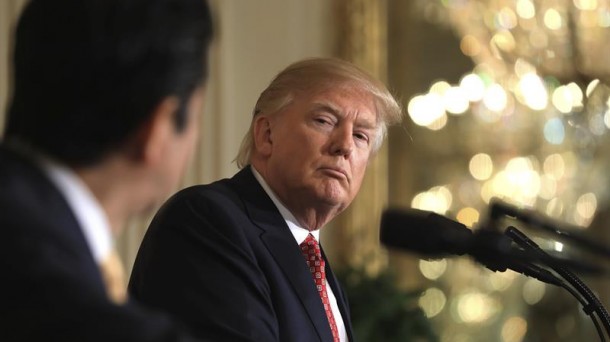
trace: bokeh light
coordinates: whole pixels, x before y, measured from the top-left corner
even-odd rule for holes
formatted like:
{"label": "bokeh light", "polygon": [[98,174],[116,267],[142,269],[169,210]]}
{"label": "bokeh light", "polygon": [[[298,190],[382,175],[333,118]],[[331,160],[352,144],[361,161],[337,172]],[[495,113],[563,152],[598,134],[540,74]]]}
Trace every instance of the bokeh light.
{"label": "bokeh light", "polygon": [[431,287],[426,290],[419,300],[419,305],[423,311],[427,318],[431,318],[437,316],[445,307],[447,300],[445,293],[441,290],[435,287]]}
{"label": "bokeh light", "polygon": [[528,326],[527,321],[522,317],[510,317],[502,326],[501,334],[502,338],[502,342],[521,342],[525,336],[527,332]]}
{"label": "bokeh light", "polygon": [[457,299],[456,312],[457,317],[461,322],[468,323],[480,323],[489,320],[501,310],[502,306],[499,302],[485,293],[475,292],[466,293],[459,295]]}
{"label": "bokeh light", "polygon": [[475,179],[480,180],[485,180],[489,179],[493,172],[493,162],[491,158],[488,154],[483,153],[479,153],[474,156],[470,159],[469,165],[469,169],[470,173]]}
{"label": "bokeh light", "polygon": [[419,269],[424,277],[431,280],[435,280],[439,278],[444,274],[447,269],[447,262],[444,258],[440,260],[419,260]]}

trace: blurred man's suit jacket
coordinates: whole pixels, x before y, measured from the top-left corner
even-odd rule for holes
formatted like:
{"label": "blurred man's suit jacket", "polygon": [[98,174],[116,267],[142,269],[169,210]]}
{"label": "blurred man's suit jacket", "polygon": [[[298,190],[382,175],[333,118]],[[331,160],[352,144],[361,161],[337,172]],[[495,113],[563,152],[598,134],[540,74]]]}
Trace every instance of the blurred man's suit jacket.
{"label": "blurred man's suit jacket", "polygon": [[43,171],[27,157],[0,144],[0,336],[0,341],[173,341],[182,339],[174,324],[163,316],[146,311],[132,302],[119,307],[109,300],[100,272],[74,214],[65,199]]}

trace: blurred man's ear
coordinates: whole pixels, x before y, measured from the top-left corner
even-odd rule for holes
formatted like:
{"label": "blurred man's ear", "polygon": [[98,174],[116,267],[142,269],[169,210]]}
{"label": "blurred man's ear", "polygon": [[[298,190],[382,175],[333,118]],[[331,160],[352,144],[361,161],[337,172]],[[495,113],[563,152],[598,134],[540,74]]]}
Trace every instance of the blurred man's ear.
{"label": "blurred man's ear", "polygon": [[264,156],[270,156],[272,149],[271,124],[268,116],[259,114],[254,120],[253,129],[253,133],[254,145],[257,153]]}
{"label": "blurred man's ear", "polygon": [[140,162],[151,165],[161,162],[163,158],[163,153],[169,143],[176,133],[175,120],[174,116],[180,105],[178,98],[174,96],[170,96],[163,99],[157,106],[148,120],[138,131],[135,141],[135,157]]}

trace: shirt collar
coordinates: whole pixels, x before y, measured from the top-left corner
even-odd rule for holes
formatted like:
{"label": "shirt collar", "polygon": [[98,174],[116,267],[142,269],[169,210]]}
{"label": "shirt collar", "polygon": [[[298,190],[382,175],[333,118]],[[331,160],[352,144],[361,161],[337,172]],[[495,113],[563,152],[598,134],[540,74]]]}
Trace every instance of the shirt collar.
{"label": "shirt collar", "polygon": [[318,242],[320,241],[320,231],[318,230],[310,231],[300,226],[298,222],[294,216],[277,197],[273,191],[266,182],[260,173],[252,166],[250,166],[253,174],[256,179],[273,202],[286,222],[297,243],[297,244],[301,244],[307,237],[311,233]]}
{"label": "shirt collar", "polygon": [[113,237],[107,215],[93,194],[84,182],[70,169],[46,158],[40,158],[41,165],[43,169],[65,198],[73,212],[82,230],[88,245],[96,262],[99,263],[109,255],[114,247]]}

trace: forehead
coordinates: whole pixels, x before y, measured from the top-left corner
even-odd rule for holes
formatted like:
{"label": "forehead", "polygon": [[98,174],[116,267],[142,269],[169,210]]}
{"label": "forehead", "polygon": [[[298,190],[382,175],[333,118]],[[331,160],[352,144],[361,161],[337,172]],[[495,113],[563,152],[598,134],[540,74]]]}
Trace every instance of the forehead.
{"label": "forehead", "polygon": [[295,99],[301,106],[306,107],[308,111],[323,110],[327,110],[338,116],[356,115],[360,118],[375,122],[377,121],[377,114],[375,98],[371,93],[360,87],[356,87],[343,85],[327,87],[316,91],[310,92],[301,91],[295,94]]}

